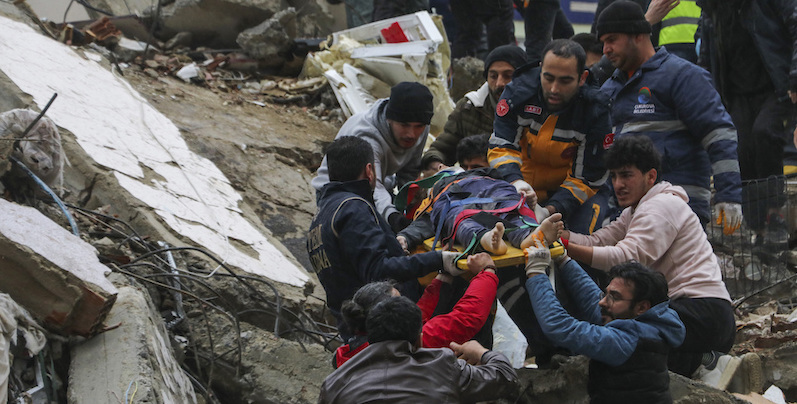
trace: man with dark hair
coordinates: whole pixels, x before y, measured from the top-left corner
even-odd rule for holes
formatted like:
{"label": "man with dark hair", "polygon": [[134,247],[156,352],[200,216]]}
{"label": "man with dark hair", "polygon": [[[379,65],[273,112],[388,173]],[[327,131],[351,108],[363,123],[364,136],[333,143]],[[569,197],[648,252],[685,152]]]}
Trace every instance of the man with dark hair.
{"label": "man with dark hair", "polygon": [[665,159],[659,173],[663,179],[683,188],[689,196],[688,203],[705,226],[711,216],[711,201],[710,181],[712,174],[716,192],[714,213],[728,235],[737,230],[741,222],[741,182],[737,157],[736,130],[706,71],[678,57],[671,56],[665,48],[654,49],[650,37],[651,27],[639,5],[629,1],[616,1],[607,7],[598,18],[596,25],[598,36],[604,44],[603,51],[616,69],[611,78],[602,86],[602,92],[612,100],[611,120],[615,127],[616,137],[643,135],[649,136]]}
{"label": "man with dark hair", "polygon": [[339,312],[344,300],[350,299],[359,288],[367,283],[378,280],[393,279],[402,283],[399,287],[404,295],[417,300],[420,296],[420,286],[416,279],[434,271],[444,269],[455,275],[462,273],[454,264],[457,253],[436,251],[407,256],[384,218],[377,214],[373,199],[373,192],[377,182],[372,150],[368,141],[356,136],[344,136],[334,141],[327,149],[329,175],[333,180],[325,185],[318,193],[318,211],[313,219],[307,238],[307,248],[310,260],[327,295],[327,305],[338,321],[338,328],[345,342],[353,335],[346,327]]}
{"label": "man with dark hair", "polygon": [[573,36],[571,39],[582,47],[586,53],[586,68],[588,69],[592,67],[595,63],[599,62],[602,56],[602,44],[593,33],[580,33]]}
{"label": "man with dark hair", "polygon": [[[452,275],[441,273],[425,288],[422,298],[416,303],[422,312],[423,324],[421,339],[424,347],[435,348],[448,347],[451,342],[462,343],[477,338],[478,334],[489,318],[495,299],[498,282],[495,265],[491,257],[486,252],[468,256],[468,270],[473,276],[463,295],[454,305],[450,312],[437,314],[438,306],[441,302],[441,290],[445,284],[451,285],[454,280]],[[349,342],[336,350],[334,367],[337,368],[367,346],[368,332],[366,321],[370,310],[379,303],[401,293],[390,282],[382,281],[367,284],[356,292],[352,299],[342,303],[342,317],[355,335]]]}
{"label": "man with dark hair", "polygon": [[701,363],[704,354],[713,351],[728,353],[733,345],[735,334],[735,320],[729,294],[722,280],[721,271],[711,246],[697,216],[687,206],[688,197],[683,188],[659,180],[661,158],[650,138],[643,135],[620,137],[606,153],[606,162],[618,203],[623,210],[618,219],[590,235],[564,231],[561,238],[570,239],[566,250],[572,258],[600,270],[608,271],[614,266],[631,260],[635,260],[663,274],[669,284],[670,305],[679,315],[686,328],[686,337],[683,344],[669,356],[669,369],[689,378]]}
{"label": "man with dark hair", "polygon": [[466,171],[478,168],[485,168],[490,166],[487,160],[487,152],[489,145],[489,134],[481,134],[464,138],[457,146],[456,150],[457,160],[460,166]]}
{"label": "man with dark hair", "polygon": [[422,163],[423,168],[433,173],[438,171],[441,166],[452,166],[456,161],[455,154],[456,148],[460,141],[471,136],[487,133],[492,133],[495,116],[495,107],[506,85],[511,82],[513,74],[516,70],[527,63],[525,51],[514,45],[504,45],[496,48],[486,56],[484,67],[484,75],[486,82],[477,90],[467,93],[457,104],[454,110],[449,116],[444,128],[444,132],[439,135],[423,156]]}
{"label": "man with dark hair", "polygon": [[[543,214],[562,213],[567,224],[581,231],[590,232],[606,212],[606,203],[584,203],[594,196],[607,178],[602,159],[605,140],[610,138],[612,130],[609,118],[610,106],[608,99],[595,88],[584,85],[588,74],[585,69],[586,53],[580,45],[570,40],[560,39],[552,42],[544,49],[542,66],[536,67],[529,65],[516,71],[514,79],[506,88],[496,108],[496,118],[488,156],[491,167],[497,168],[505,179],[526,195],[531,206],[539,200],[545,208]],[[582,206],[587,212],[578,213]]]}
{"label": "man with dark hair", "polygon": [[571,316],[558,301],[547,276],[543,276],[551,263],[550,250],[539,245],[527,248],[526,286],[533,308],[544,334],[558,346],[590,358],[588,392],[593,403],[671,403],[667,365],[668,351],[682,344],[686,332],[678,314],[668,306],[668,285],[663,275],[635,262],[622,263],[613,267],[609,273],[610,281],[604,293],[577,263],[565,255],[557,259],[559,266],[558,276],[562,277],[562,284],[572,296],[572,305],[578,318]]}
{"label": "man with dark hair", "polygon": [[[346,121],[337,134],[336,139],[351,136],[363,138],[370,144],[374,154],[373,166],[376,173],[376,184],[373,197],[377,213],[387,220],[394,232],[398,232],[409,224],[410,220],[399,213],[393,203],[392,190],[396,185],[400,188],[404,183],[415,180],[421,171],[421,157],[429,131],[429,126],[434,112],[433,95],[426,86],[413,82],[402,82],[392,87],[390,98],[377,100],[369,109],[353,116]],[[317,173],[311,184],[318,191],[329,182],[328,165],[328,158],[324,157]],[[395,185],[392,177],[395,173]]]}
{"label": "man with dark hair", "polygon": [[477,341],[469,341],[463,344],[452,343],[450,348],[419,348],[421,328],[421,310],[413,303],[404,297],[392,297],[378,304],[371,309],[366,320],[370,345],[329,375],[322,385],[319,403],[410,402],[442,403],[490,401],[505,397],[516,387],[517,375],[506,357],[502,354],[485,349]]}

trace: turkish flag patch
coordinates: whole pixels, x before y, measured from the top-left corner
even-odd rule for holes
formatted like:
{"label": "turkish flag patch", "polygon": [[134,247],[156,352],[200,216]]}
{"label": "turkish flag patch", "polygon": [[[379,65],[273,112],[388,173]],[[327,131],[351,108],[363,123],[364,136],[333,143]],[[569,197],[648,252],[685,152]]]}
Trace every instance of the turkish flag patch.
{"label": "turkish flag patch", "polygon": [[507,102],[506,99],[501,99],[497,105],[496,109],[496,113],[497,115],[502,117],[506,115],[509,111],[509,107]]}
{"label": "turkish flag patch", "polygon": [[613,133],[608,133],[604,138],[603,145],[604,149],[608,149],[613,143],[614,138],[615,134]]}

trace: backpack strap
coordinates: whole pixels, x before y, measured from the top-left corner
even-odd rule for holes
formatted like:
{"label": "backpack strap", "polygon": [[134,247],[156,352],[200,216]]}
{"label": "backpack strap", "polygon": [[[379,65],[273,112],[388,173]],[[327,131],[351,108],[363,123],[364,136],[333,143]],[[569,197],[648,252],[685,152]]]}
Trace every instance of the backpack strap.
{"label": "backpack strap", "polygon": [[332,216],[331,223],[332,231],[336,238],[339,238],[339,235],[337,231],[334,226],[336,216],[345,203],[354,200],[359,200],[365,203],[370,209],[374,217],[376,223],[379,224],[379,218],[374,208],[371,203],[364,199],[365,198],[354,196],[356,197],[350,197],[340,202],[340,203],[334,212]]}

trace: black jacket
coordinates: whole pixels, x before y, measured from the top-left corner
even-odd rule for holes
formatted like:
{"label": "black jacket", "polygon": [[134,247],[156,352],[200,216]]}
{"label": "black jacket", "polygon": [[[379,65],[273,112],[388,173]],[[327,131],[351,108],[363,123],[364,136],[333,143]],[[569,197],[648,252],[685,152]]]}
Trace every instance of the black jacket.
{"label": "black jacket", "polygon": [[[746,17],[741,20],[744,27],[751,35],[779,99],[785,99],[787,90],[797,91],[797,0],[747,0],[743,2],[739,13]],[[720,64],[722,60],[721,50],[717,43],[718,32],[716,11],[718,7],[730,7],[722,0],[697,0],[697,4],[703,11],[700,23],[701,45],[698,63],[711,71],[716,86],[722,96],[726,94],[726,84],[720,72],[722,68]]]}
{"label": "black jacket", "polygon": [[669,374],[667,366],[669,347],[665,342],[641,338],[630,358],[620,366],[611,366],[596,360],[590,360],[589,370],[588,389],[592,404],[640,403],[653,404],[669,404],[673,402],[669,389]]}
{"label": "black jacket", "polygon": [[[359,288],[369,282],[390,279],[405,283],[399,288],[402,294],[416,301],[420,296],[417,278],[442,268],[442,256],[440,251],[406,256],[387,222],[375,210],[372,197],[372,190],[367,179],[347,182],[330,182],[320,190],[317,213],[312,222],[307,239],[307,248],[311,262],[327,294],[327,305],[341,324],[340,308],[344,300],[350,299]],[[351,335],[342,335],[344,339]]]}

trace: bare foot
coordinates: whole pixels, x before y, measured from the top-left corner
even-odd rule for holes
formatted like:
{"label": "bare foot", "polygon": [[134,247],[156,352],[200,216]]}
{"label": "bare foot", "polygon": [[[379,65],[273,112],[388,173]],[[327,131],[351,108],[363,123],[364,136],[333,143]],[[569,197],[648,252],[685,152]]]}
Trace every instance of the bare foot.
{"label": "bare foot", "polygon": [[507,245],[503,239],[503,237],[505,230],[504,223],[498,222],[493,229],[483,235],[480,241],[481,246],[488,252],[494,255],[502,255],[506,253],[508,249]]}
{"label": "bare foot", "polygon": [[561,220],[562,217],[561,213],[555,213],[544,219],[538,228],[523,240],[521,244],[521,249],[524,249],[534,245],[534,239],[538,240],[546,246],[549,246],[560,237],[562,231],[564,226]]}

